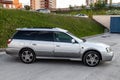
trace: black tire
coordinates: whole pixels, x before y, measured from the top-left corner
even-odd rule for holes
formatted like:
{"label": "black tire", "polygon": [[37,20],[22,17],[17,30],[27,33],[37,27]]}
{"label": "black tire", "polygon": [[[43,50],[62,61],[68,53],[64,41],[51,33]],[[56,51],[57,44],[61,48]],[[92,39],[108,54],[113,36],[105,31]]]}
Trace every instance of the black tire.
{"label": "black tire", "polygon": [[83,57],[83,63],[87,65],[88,66],[93,67],[97,66],[100,62],[100,54],[98,52],[94,51],[89,51],[88,53],[87,51]]}
{"label": "black tire", "polygon": [[33,50],[32,50],[28,48],[24,48],[26,49],[22,49],[19,54],[20,60],[23,62],[28,64],[34,62],[36,60],[36,56]]}

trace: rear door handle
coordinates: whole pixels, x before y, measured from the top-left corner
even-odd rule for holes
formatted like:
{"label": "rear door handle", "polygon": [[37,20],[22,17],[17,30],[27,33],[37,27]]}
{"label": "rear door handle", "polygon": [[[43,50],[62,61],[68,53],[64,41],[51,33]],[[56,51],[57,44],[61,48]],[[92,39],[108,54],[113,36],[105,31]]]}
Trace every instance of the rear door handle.
{"label": "rear door handle", "polygon": [[56,45],[56,47],[60,47],[60,45]]}
{"label": "rear door handle", "polygon": [[37,45],[35,44],[31,44],[35,46]]}

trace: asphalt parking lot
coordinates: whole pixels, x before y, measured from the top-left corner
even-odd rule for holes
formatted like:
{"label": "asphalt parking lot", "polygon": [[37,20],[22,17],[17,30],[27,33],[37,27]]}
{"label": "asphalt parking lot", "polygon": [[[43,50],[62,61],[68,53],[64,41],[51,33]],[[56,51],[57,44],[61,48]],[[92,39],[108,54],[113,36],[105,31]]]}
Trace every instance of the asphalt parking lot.
{"label": "asphalt parking lot", "polygon": [[6,54],[4,53],[6,52],[0,52],[0,80],[120,80],[120,75],[119,77],[120,71],[120,51],[119,53],[120,47],[120,34],[115,34],[105,33],[105,34],[94,37],[88,38],[89,41],[102,42],[110,45],[115,54],[114,55],[113,60],[110,62],[103,62],[99,65],[96,67],[90,67],[86,66],[81,62],[77,61],[61,60],[50,60],[40,59],[38,60],[34,63],[30,64],[26,64],[22,63],[19,59],[14,58]]}

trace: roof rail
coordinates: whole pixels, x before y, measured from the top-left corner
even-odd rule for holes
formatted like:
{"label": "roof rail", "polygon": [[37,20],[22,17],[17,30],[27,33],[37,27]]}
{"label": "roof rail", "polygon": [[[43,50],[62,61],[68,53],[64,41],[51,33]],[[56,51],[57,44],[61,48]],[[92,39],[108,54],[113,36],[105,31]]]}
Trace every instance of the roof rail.
{"label": "roof rail", "polygon": [[56,28],[58,27],[52,29],[57,30],[67,32],[67,30],[60,28]]}
{"label": "roof rail", "polygon": [[19,30],[26,29],[28,28],[16,28],[16,30]]}
{"label": "roof rail", "polygon": [[51,31],[56,31],[67,32],[67,30],[60,28],[55,27],[57,28],[49,28],[51,27],[47,28],[43,27],[41,28],[18,28],[15,30],[36,30],[37,31],[41,30],[48,31],[46,30]]}

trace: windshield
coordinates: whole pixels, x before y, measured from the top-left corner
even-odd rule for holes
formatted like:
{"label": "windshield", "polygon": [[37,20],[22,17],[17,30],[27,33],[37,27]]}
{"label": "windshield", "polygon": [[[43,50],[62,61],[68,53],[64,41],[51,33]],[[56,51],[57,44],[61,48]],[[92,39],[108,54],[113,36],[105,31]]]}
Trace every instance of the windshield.
{"label": "windshield", "polygon": [[69,34],[73,36],[75,36],[75,35],[69,32],[66,32]]}
{"label": "windshield", "polygon": [[73,34],[69,32],[66,33],[68,34],[78,41],[81,42],[81,41],[86,42],[86,41],[87,40],[83,39],[77,37]]}

